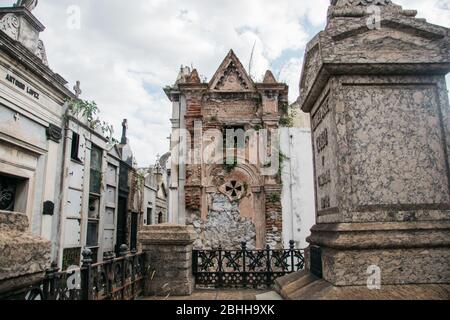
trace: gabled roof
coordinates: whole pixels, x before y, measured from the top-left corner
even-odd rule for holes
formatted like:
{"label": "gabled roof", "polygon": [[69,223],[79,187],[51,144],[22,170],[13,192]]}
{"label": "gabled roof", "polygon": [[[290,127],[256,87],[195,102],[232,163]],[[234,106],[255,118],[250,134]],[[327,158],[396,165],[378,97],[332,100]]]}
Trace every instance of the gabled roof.
{"label": "gabled roof", "polygon": [[209,83],[209,88],[211,91],[226,92],[239,92],[246,91],[251,92],[256,91],[254,83],[246,71],[242,64],[238,58],[235,54],[233,50],[230,51],[223,61],[222,63]]}

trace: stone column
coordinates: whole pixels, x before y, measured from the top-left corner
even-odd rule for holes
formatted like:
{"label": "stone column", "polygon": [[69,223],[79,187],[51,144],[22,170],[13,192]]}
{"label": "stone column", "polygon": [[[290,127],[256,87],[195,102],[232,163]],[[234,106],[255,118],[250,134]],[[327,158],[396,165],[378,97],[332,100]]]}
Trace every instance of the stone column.
{"label": "stone column", "polygon": [[33,235],[29,232],[29,225],[27,216],[20,213],[0,211],[0,299],[6,299],[24,295],[26,290],[29,286],[38,282],[44,278],[46,270],[50,268],[51,264],[51,243],[48,241]]}
{"label": "stone column", "polygon": [[302,110],[311,114],[314,151],[317,221],[308,242],[314,247],[308,263],[318,276],[323,271],[323,279],[335,286],[366,286],[368,282],[375,284],[381,279],[381,285],[450,284],[450,179],[449,166],[450,144],[450,112],[445,77],[450,70],[450,30],[416,18],[416,11],[405,10],[389,1],[377,1],[377,6],[369,6],[363,1],[348,1],[334,0],[329,10],[329,17],[325,31],[319,34],[308,44],[300,87],[301,91],[300,101]]}
{"label": "stone column", "polygon": [[145,296],[182,296],[191,295],[195,286],[195,282],[192,271],[192,258],[193,244],[196,238],[196,234],[192,226],[187,226],[168,224],[151,226],[144,226],[143,230],[139,233],[139,243],[141,244],[143,252],[147,253],[148,276],[145,287]]}

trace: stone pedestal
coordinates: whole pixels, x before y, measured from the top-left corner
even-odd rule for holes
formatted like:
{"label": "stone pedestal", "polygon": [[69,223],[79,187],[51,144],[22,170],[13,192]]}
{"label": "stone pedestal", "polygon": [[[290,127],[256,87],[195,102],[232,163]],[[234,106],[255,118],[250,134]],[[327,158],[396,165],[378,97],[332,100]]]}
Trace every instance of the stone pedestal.
{"label": "stone pedestal", "polygon": [[31,285],[41,280],[45,275],[45,271],[51,267],[51,243],[39,237],[34,236],[28,232],[29,226],[28,220],[26,215],[19,213],[0,211],[0,299],[6,299],[15,295],[19,295],[27,288]]}
{"label": "stone pedestal", "polygon": [[299,100],[302,110],[311,114],[314,152],[317,218],[308,243],[321,249],[312,254],[307,264],[314,270],[322,269],[323,279],[335,286],[363,286],[378,277],[382,285],[427,284],[450,284],[450,181],[449,166],[450,144],[450,112],[445,77],[450,70],[450,30],[415,18],[416,11],[405,10],[389,1],[377,1],[375,6],[370,6],[363,1],[334,0],[329,10],[328,22],[325,31],[319,34],[308,44],[300,87],[301,95]]}
{"label": "stone pedestal", "polygon": [[191,295],[195,287],[195,283],[192,271],[192,256],[193,244],[196,238],[196,234],[192,226],[186,226],[166,224],[151,226],[145,226],[139,234],[139,243],[141,244],[143,252],[147,253],[148,277],[146,282],[145,291],[145,296],[182,296]]}

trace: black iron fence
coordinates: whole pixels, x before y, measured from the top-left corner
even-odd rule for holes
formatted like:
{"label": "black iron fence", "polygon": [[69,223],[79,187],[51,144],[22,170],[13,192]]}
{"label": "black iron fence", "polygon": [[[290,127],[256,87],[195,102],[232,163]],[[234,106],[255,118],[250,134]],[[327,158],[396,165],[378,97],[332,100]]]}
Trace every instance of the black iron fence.
{"label": "black iron fence", "polygon": [[126,246],[122,246],[119,258],[112,259],[99,263],[92,264],[92,253],[89,249],[85,249],[82,254],[83,256],[82,267],[61,272],[55,268],[48,270],[43,280],[10,299],[41,300],[132,300],[141,296],[143,292],[146,272],[145,261],[145,254],[132,252],[130,255]]}
{"label": "black iron fence", "polygon": [[193,272],[196,279],[196,285],[199,287],[214,287],[218,288],[229,287],[250,287],[257,288],[262,286],[269,287],[273,285],[276,278],[304,269],[305,265],[304,250],[295,249],[294,241],[290,241],[290,249],[278,250],[273,250],[268,247],[264,250],[247,250],[247,243],[242,243],[241,250],[224,250],[220,247],[216,250],[194,250],[193,255]]}

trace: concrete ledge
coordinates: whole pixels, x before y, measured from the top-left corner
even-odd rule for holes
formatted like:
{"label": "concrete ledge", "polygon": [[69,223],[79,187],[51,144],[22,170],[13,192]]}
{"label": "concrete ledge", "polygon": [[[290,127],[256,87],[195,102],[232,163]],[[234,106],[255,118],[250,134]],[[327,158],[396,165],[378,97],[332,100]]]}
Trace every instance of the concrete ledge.
{"label": "concrete ledge", "polygon": [[337,287],[322,279],[319,279],[312,275],[306,270],[276,280],[276,291],[286,300],[450,300],[450,284],[403,285],[390,285],[382,286],[380,290],[370,290],[364,286],[359,286]]}
{"label": "concrete ledge", "polygon": [[187,244],[192,243],[196,240],[196,235],[195,231],[192,226],[186,226],[170,224],[159,224],[161,225],[144,226],[142,230],[139,234],[139,239],[140,243],[144,245],[149,244],[155,245],[156,244],[168,244],[172,245],[177,244]]}
{"label": "concrete ledge", "polygon": [[328,224],[316,225],[311,229],[312,233],[308,240],[316,245],[336,249],[372,249],[413,248],[429,248],[450,247],[450,221],[441,221],[437,222],[415,222],[393,223],[356,223]]}

